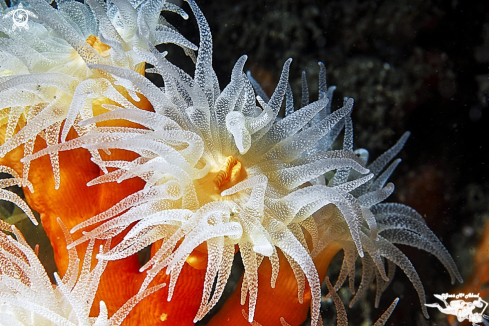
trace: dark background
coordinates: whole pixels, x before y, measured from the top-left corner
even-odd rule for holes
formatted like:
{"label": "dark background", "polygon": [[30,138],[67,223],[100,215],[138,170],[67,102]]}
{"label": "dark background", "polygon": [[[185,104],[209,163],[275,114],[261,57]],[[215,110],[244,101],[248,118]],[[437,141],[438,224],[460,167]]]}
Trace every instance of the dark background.
{"label": "dark background", "polygon": [[[470,277],[475,246],[481,237],[484,223],[489,217],[489,195],[487,130],[489,126],[488,96],[489,86],[489,1],[441,1],[431,0],[368,1],[354,0],[332,1],[295,0],[257,1],[201,0],[197,2],[210,24],[214,41],[214,66],[222,88],[229,82],[231,69],[241,55],[248,54],[247,67],[270,95],[276,84],[286,58],[293,57],[290,80],[294,90],[296,101],[300,101],[300,75],[303,69],[307,73],[312,99],[317,98],[318,61],[325,62],[329,85],[336,85],[334,109],[341,106],[343,96],[353,97],[355,101],[353,116],[356,148],[367,148],[373,159],[394,144],[404,131],[410,130],[412,134],[400,156],[403,160],[391,179],[396,184],[396,192],[386,201],[401,202],[414,208],[425,217],[428,225],[438,236],[452,254],[465,280]],[[423,319],[416,291],[398,268],[394,281],[382,299],[378,310],[364,303],[374,301],[374,290],[354,309],[347,309],[350,325],[359,325],[370,319],[375,321],[396,296],[402,298],[387,325],[447,325],[445,316],[429,307],[430,320]],[[435,257],[419,250],[400,246],[410,259],[417,270],[424,285],[429,303],[435,302],[434,294],[458,291],[451,285],[449,275]],[[170,13],[164,15],[186,37],[198,45],[195,21],[187,4],[179,3],[190,15],[188,22]],[[191,72],[191,61],[170,48],[169,60]],[[324,303],[325,326],[333,323],[334,315],[330,303]]]}

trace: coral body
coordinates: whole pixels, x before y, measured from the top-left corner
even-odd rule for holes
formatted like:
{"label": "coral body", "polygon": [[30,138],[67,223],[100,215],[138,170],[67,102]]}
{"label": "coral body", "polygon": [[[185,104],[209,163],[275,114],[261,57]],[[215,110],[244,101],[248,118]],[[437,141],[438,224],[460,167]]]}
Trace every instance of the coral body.
{"label": "coral body", "polygon": [[[306,320],[309,309],[311,298],[308,287],[305,288],[305,293],[302,304],[296,296],[298,290],[298,286],[293,271],[287,262],[280,267],[280,272],[277,278],[277,285],[273,289],[269,283],[272,273],[272,269],[271,265],[268,261],[264,261],[258,270],[258,282],[260,286],[255,313],[255,320],[259,320],[261,325],[281,325],[281,318],[291,325],[300,325]],[[242,283],[241,281],[236,291],[229,297],[220,311],[210,322],[208,325],[249,325],[249,321],[244,318],[242,313],[243,307],[240,302],[240,287]],[[314,259],[315,264],[318,269],[319,278],[324,279],[327,269],[332,258],[342,249],[341,245],[337,243],[333,243],[323,250],[321,254]],[[284,255],[278,250],[280,261],[286,261]],[[272,301],[283,303],[271,306],[266,303]]]}
{"label": "coral body", "polygon": [[[436,255],[449,271],[453,281],[462,279],[448,252],[415,211],[402,205],[381,203],[395,190],[393,184],[386,182],[401,160],[393,160],[408,138],[408,132],[392,148],[369,165],[367,150],[353,150],[352,99],[345,98],[343,108],[330,110],[334,87],[327,87],[325,67],[320,63],[319,99],[310,103],[307,82],[304,74],[302,104],[296,111],[288,78],[291,59],[286,62],[278,85],[270,98],[250,75],[243,73],[246,56],[240,58],[233,69],[230,83],[221,91],[212,66],[212,36],[204,16],[193,0],[188,1],[199,25],[200,39],[193,77],[172,64],[153,46],[162,41],[174,41],[188,53],[196,48],[158,18],[164,2],[130,2],[119,0],[105,8],[96,2],[88,1],[100,29],[97,34],[81,37],[68,18],[79,21],[75,15],[65,17],[61,8],[56,11],[43,2],[31,0],[32,9],[45,16],[45,24],[62,36],[66,49],[82,61],[66,60],[68,66],[76,63],[81,70],[67,69],[63,60],[61,75],[52,75],[52,68],[38,72],[38,66],[25,66],[14,60],[0,86],[0,97],[7,122],[4,126],[1,163],[9,166],[22,176],[19,181],[23,186],[32,185],[34,192],[26,192],[26,200],[38,212],[55,250],[56,261],[62,274],[70,272],[70,251],[91,258],[91,247],[103,243],[107,246],[96,255],[99,264],[107,264],[97,283],[95,301],[105,301],[109,315],[117,315],[120,307],[134,298],[148,297],[132,309],[124,323],[143,325],[188,325],[202,319],[221,298],[238,250],[245,266],[240,286],[209,323],[237,325],[257,322],[263,325],[300,324],[305,320],[310,306],[312,324],[316,325],[320,317],[321,284],[331,259],[340,250],[344,251],[343,264],[333,292],[338,290],[347,278],[354,293],[355,263],[359,256],[362,261],[362,280],[351,305],[377,280],[377,302],[392,278],[396,265],[406,273],[418,293],[425,317],[424,289],[414,267],[394,243],[412,245]],[[141,74],[142,61],[154,65],[147,71],[161,75],[165,86],[159,89]],[[136,254],[151,244],[150,260],[140,267]],[[65,233],[57,217],[69,228],[75,239],[67,245],[61,242]],[[344,129],[342,149],[333,150],[333,143]],[[4,50],[1,55],[20,58],[19,54]],[[27,102],[22,105],[12,100],[12,93]],[[271,310],[269,303],[278,300],[282,303]],[[82,11],[88,7],[66,2]],[[65,83],[51,84],[55,76]],[[18,35],[10,33],[5,45]],[[155,293],[153,285],[161,286],[168,285]],[[55,178],[46,178],[52,169]],[[91,311],[94,316],[98,311],[95,305]],[[57,96],[61,89],[63,104]],[[284,105],[285,117],[279,114]]]}
{"label": "coral body", "polygon": [[[14,233],[16,240],[0,232],[0,270],[2,274],[0,285],[0,300],[10,308],[0,312],[2,325],[69,325],[92,325],[99,326],[120,325],[130,311],[140,300],[165,286],[161,284],[133,297],[125,303],[108,319],[107,309],[103,301],[100,302],[100,311],[97,318],[89,316],[101,275],[106,267],[106,262],[99,261],[92,270],[91,265],[91,259],[94,246],[94,240],[89,244],[81,271],[79,271],[79,260],[76,250],[70,249],[68,271],[62,279],[55,273],[57,286],[53,288],[49,279],[36,255],[16,228],[0,220],[0,229]],[[72,242],[67,229],[58,218],[68,244]],[[104,244],[104,250],[100,245],[100,251],[107,250],[110,246],[110,240]]]}

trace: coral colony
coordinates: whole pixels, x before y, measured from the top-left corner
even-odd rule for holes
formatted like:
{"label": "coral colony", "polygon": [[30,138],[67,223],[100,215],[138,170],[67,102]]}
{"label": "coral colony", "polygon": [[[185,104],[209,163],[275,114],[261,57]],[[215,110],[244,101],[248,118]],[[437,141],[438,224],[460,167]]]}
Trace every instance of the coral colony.
{"label": "coral colony", "polygon": [[[395,158],[410,135],[406,132],[394,146],[371,163],[366,149],[353,149],[352,98],[344,98],[343,108],[331,109],[334,86],[327,87],[325,66],[319,63],[319,99],[310,100],[307,82],[303,82],[301,107],[295,106],[288,78],[291,60],[285,62],[278,85],[270,97],[250,75],[243,72],[246,55],[236,61],[229,84],[221,89],[212,66],[212,38],[207,21],[194,0],[187,1],[200,29],[200,45],[193,45],[161,16],[161,11],[172,11],[187,19],[184,9],[163,0],[56,1],[56,9],[44,0],[1,2],[3,18],[0,22],[0,65],[1,171],[13,177],[1,180],[0,198],[17,204],[36,225],[32,209],[40,213],[42,224],[53,246],[58,272],[53,285],[36,255],[17,228],[2,221],[0,236],[0,325],[191,325],[205,317],[222,297],[235,259],[239,254],[245,267],[240,283],[207,324],[213,325],[300,325],[310,315],[312,325],[320,324],[321,283],[325,281],[337,309],[338,325],[347,325],[344,306],[336,293],[348,277],[354,305],[376,279],[377,305],[397,266],[405,273],[418,293],[422,312],[428,319],[424,289],[415,268],[395,244],[409,245],[432,253],[443,263],[453,280],[463,281],[450,255],[416,211],[398,203],[382,203],[395,189],[387,180],[401,160]],[[154,46],[164,43],[176,43],[196,63],[193,77],[171,63]],[[340,272],[334,286],[325,276],[331,258],[340,250],[345,253]],[[29,10],[28,28],[12,27],[20,10]],[[19,196],[3,188],[15,185],[23,186],[28,206]],[[141,266],[136,254],[151,245],[151,258]],[[145,72],[160,74],[164,87],[157,87],[145,77]],[[361,259],[362,277],[356,289],[355,272],[357,258]],[[397,303],[396,299],[375,325],[383,325]]]}

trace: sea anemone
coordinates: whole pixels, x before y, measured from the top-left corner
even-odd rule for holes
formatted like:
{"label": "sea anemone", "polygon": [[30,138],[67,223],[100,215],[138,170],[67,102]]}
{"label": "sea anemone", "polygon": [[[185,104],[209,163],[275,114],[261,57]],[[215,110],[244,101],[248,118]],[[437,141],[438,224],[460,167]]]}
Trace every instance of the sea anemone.
{"label": "sea anemone", "polygon": [[[212,37],[207,21],[194,1],[187,0],[199,25],[200,39],[193,77],[169,62],[150,40],[144,44],[137,42],[131,50],[141,61],[153,65],[146,71],[161,75],[164,85],[160,89],[133,68],[102,61],[85,61],[92,75],[102,76],[111,92],[97,93],[116,102],[104,106],[109,112],[94,111],[95,104],[81,111],[86,96],[72,96],[69,111],[56,122],[64,121],[63,131],[45,146],[5,160],[10,164],[38,164],[39,173],[45,173],[46,157],[65,154],[73,165],[60,168],[63,181],[68,185],[49,192],[49,201],[43,191],[33,200],[48,202],[33,207],[45,214],[43,223],[58,214],[63,221],[70,220],[71,232],[78,235],[65,252],[58,250],[59,260],[66,260],[69,251],[85,246],[92,248],[96,240],[112,241],[115,245],[97,254],[98,263],[110,261],[102,277],[112,280],[101,285],[113,300],[120,289],[105,286],[125,287],[140,297],[151,289],[150,285],[168,282],[168,287],[148,297],[154,306],[147,305],[150,317],[138,313],[134,321],[154,323],[159,321],[183,325],[201,320],[220,299],[229,278],[235,254],[239,250],[245,268],[241,284],[209,324],[240,324],[256,322],[265,325],[304,322],[310,302],[312,324],[316,325],[320,319],[321,284],[331,259],[341,248],[346,255],[334,290],[339,289],[348,276],[353,293],[356,258],[362,259],[362,281],[351,306],[377,278],[377,302],[392,278],[396,265],[404,271],[418,292],[423,312],[427,318],[424,290],[418,275],[409,260],[394,244],[407,244],[432,253],[444,264],[454,281],[462,279],[450,255],[417,212],[401,204],[382,203],[394,190],[394,185],[386,182],[401,160],[394,160],[408,138],[408,132],[389,150],[370,164],[366,149],[353,150],[352,98],[345,98],[342,108],[330,110],[335,86],[327,87],[325,66],[320,62],[319,99],[310,103],[307,81],[303,78],[302,106],[296,110],[288,77],[291,60],[286,61],[277,87],[270,98],[251,76],[242,72],[247,56],[240,57],[232,71],[230,83],[221,91],[212,66]],[[152,248],[151,258],[137,272],[133,265],[126,269],[108,268],[112,262],[121,266],[150,244]],[[96,200],[93,208],[70,202],[81,210],[52,207],[53,203],[75,199],[79,193],[82,202]],[[29,122],[10,139],[35,139],[37,133],[29,131]],[[121,199],[112,204],[100,204],[99,194]],[[265,303],[283,294],[283,304],[272,308]],[[21,144],[7,141],[1,148],[5,153]],[[31,181],[36,192],[46,187],[39,178]],[[137,106],[135,97],[147,99],[150,108]],[[341,133],[343,137],[342,149],[333,150]],[[84,129],[83,133],[73,134],[70,127]],[[134,185],[125,189],[120,184],[132,181]],[[0,93],[6,99],[9,88]],[[134,101],[125,100],[128,92]],[[248,306],[244,313],[242,307],[247,301]]]}
{"label": "sea anemone", "polygon": [[[38,135],[46,139],[47,144],[51,145],[67,138],[68,132],[75,122],[111,109],[112,104],[130,105],[135,102],[142,108],[145,102],[140,100],[135,91],[121,81],[106,76],[88,68],[87,64],[103,63],[144,73],[144,62],[133,49],[137,46],[143,52],[149,42],[154,45],[171,42],[179,45],[189,54],[198,48],[178,33],[160,14],[161,10],[174,11],[186,19],[188,15],[180,8],[163,0],[132,3],[127,0],[116,0],[106,4],[93,0],[88,0],[86,4],[75,1],[56,1],[57,10],[43,0],[16,1],[12,7],[3,6],[3,13],[12,12],[24,3],[26,8],[37,13],[37,19],[28,20],[29,29],[20,28],[12,29],[12,20],[4,18],[0,22],[0,58],[1,124],[6,129],[3,134],[5,141],[0,149],[2,157],[20,145],[25,144],[24,150],[26,155],[32,153],[35,139]],[[55,187],[60,188],[59,157],[53,152],[50,156],[55,177]],[[84,134],[91,128],[80,128],[75,124],[74,129],[79,136]],[[23,178],[27,180],[30,165],[26,164],[23,169]],[[15,132],[17,126],[23,127],[20,131]],[[93,152],[94,158],[99,158],[98,153]]]}
{"label": "sea anemone", "polygon": [[[158,285],[136,295],[119,309],[110,319],[104,302],[100,301],[100,312],[98,317],[90,317],[89,314],[101,276],[107,263],[101,260],[91,271],[91,259],[94,246],[94,240],[90,243],[80,271],[78,254],[75,249],[70,250],[70,263],[68,271],[62,279],[55,273],[57,286],[53,287],[37,255],[27,243],[16,227],[0,221],[0,230],[12,233],[16,239],[0,232],[0,294],[2,325],[30,325],[34,326],[47,325],[73,325],[116,326],[120,325],[130,311],[140,300],[165,286],[165,284]],[[67,244],[73,242],[68,231],[59,218],[58,221],[65,232]],[[99,249],[102,253],[110,248],[110,239]]]}

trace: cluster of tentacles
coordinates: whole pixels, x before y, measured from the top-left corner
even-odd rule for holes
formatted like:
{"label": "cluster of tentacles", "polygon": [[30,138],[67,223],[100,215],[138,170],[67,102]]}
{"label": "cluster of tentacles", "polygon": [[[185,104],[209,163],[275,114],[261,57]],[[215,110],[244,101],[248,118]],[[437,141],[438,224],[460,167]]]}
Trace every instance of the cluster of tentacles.
{"label": "cluster of tentacles", "polygon": [[[401,160],[395,158],[410,135],[406,132],[392,148],[371,163],[366,149],[353,149],[352,98],[345,98],[342,108],[331,110],[334,86],[327,87],[325,66],[320,63],[318,100],[311,101],[305,72],[302,81],[302,105],[296,108],[288,78],[291,60],[286,61],[278,85],[270,98],[250,74],[243,73],[246,55],[237,60],[229,84],[221,90],[212,66],[212,37],[206,19],[194,1],[188,0],[201,33],[198,47],[186,40],[159,13],[165,9],[187,17],[181,8],[163,1],[112,0],[108,3],[57,1],[57,10],[42,0],[28,0],[23,6],[38,14],[28,30],[12,30],[4,20],[0,26],[0,106],[2,171],[14,176],[1,182],[0,198],[15,203],[37,224],[31,208],[40,213],[41,222],[52,244],[59,273],[54,290],[41,264],[18,230],[2,223],[2,229],[15,236],[0,234],[0,315],[19,324],[94,325],[190,325],[207,316],[221,299],[226,301],[207,323],[211,325],[301,325],[310,313],[312,326],[320,323],[321,285],[324,279],[338,311],[338,324],[347,325],[344,307],[336,293],[348,278],[353,296],[350,307],[377,281],[376,306],[398,267],[407,275],[418,293],[423,313],[428,319],[422,282],[409,260],[394,244],[410,245],[434,254],[444,265],[453,280],[463,281],[449,253],[415,210],[400,204],[382,202],[394,192],[394,184],[386,182]],[[154,46],[171,42],[179,45],[196,63],[193,77],[170,62]],[[244,265],[242,277],[233,294],[223,297],[237,254]],[[335,286],[325,277],[331,259],[342,249],[345,255]],[[18,196],[2,188],[14,185],[23,186],[28,207]],[[145,72],[161,75],[163,87],[156,86],[145,77]],[[363,269],[359,287],[355,289],[355,270],[359,258]],[[150,258],[141,265],[137,253],[151,246]],[[376,324],[383,325],[397,303],[397,299]],[[11,7],[3,6],[5,14],[20,7],[16,1]],[[86,257],[80,267],[79,257]]]}

